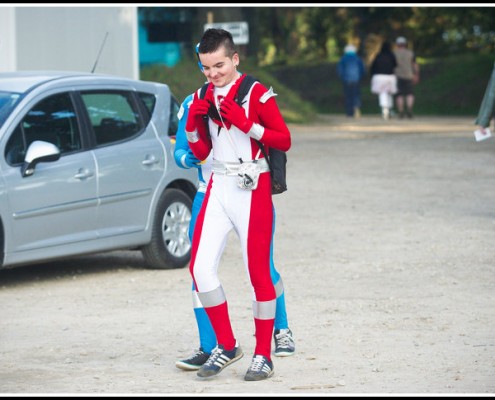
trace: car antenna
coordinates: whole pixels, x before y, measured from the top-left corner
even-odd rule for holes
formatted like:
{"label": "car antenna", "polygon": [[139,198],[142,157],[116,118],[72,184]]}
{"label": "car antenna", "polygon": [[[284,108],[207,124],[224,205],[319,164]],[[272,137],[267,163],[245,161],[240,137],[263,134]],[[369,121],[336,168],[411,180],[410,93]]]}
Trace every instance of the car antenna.
{"label": "car antenna", "polygon": [[91,71],[91,73],[94,73],[95,70],[100,57],[102,51],[108,35],[108,31],[107,31],[104,38],[98,54],[97,58]]}

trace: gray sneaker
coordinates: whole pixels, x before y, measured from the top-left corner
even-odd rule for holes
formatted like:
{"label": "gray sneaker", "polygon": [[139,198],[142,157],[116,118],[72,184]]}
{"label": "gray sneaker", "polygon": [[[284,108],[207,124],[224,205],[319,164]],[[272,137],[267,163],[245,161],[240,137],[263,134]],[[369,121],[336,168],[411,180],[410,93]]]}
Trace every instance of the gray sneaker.
{"label": "gray sneaker", "polygon": [[291,330],[289,328],[285,329],[279,329],[281,330],[276,329],[274,332],[275,350],[274,352],[275,356],[290,356],[294,354],[295,350],[295,345],[293,337]]}
{"label": "gray sneaker", "polygon": [[245,381],[257,381],[266,379],[272,376],[274,372],[273,363],[264,356],[260,355],[254,355],[250,366],[248,370],[245,375]]}
{"label": "gray sneaker", "polygon": [[198,370],[208,359],[211,354],[206,352],[200,347],[194,354],[187,358],[182,360],[178,360],[175,364],[177,368],[188,371]]}
{"label": "gray sneaker", "polygon": [[201,366],[197,373],[198,377],[210,377],[216,375],[220,372],[227,366],[243,357],[243,353],[241,348],[236,341],[236,345],[232,351],[226,351],[221,344],[214,348],[210,356],[206,362]]}

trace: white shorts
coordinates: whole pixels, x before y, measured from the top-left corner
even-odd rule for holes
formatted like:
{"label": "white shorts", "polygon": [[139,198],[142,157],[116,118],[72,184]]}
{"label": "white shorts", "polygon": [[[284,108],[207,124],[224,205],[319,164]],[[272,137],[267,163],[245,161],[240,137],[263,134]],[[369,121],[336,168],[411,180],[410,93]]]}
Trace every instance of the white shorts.
{"label": "white shorts", "polygon": [[397,79],[395,75],[391,74],[392,75],[382,74],[376,74],[372,76],[371,83],[371,92],[375,94],[386,93],[393,94],[397,93]]}

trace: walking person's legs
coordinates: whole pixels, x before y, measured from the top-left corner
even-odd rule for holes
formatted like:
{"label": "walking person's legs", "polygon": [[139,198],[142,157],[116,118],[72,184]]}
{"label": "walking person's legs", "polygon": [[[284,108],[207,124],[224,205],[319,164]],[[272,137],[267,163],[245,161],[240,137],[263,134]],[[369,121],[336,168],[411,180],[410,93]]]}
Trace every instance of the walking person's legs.
{"label": "walking person's legs", "polygon": [[359,82],[357,82],[353,84],[352,89],[352,100],[353,98],[352,104],[353,114],[355,118],[359,118],[361,115],[361,99]]}
{"label": "walking person's legs", "polygon": [[411,118],[413,117],[413,113],[414,101],[415,99],[413,94],[408,94],[406,97],[407,115],[410,119]]}
{"label": "walking person's legs", "polygon": [[403,118],[404,116],[404,98],[402,94],[398,93],[396,96],[396,103],[397,111],[399,115],[399,118]]}
{"label": "walking person's legs", "polygon": [[344,88],[344,104],[346,116],[351,117],[354,115],[354,96],[352,84],[346,82],[343,84]]}
{"label": "walking person's legs", "polygon": [[382,114],[383,119],[387,120],[390,116],[390,111],[392,104],[391,96],[390,93],[384,91],[379,93],[379,104],[381,108]]}
{"label": "walking person's legs", "polygon": [[[217,339],[217,345],[206,362],[199,368],[197,375],[201,377],[208,377],[218,374],[228,365],[242,358],[243,354],[241,348],[234,335],[230,319],[227,300],[222,286],[218,276],[218,266],[227,241],[227,237],[233,226],[232,222],[225,212],[224,206],[218,199],[222,194],[218,196],[210,193],[211,181],[205,197],[203,206],[197,218],[193,236],[190,270],[198,297],[206,312]],[[222,184],[218,188],[222,190]]]}
{"label": "walking person's legs", "polygon": [[[206,362],[216,345],[216,336],[205,310],[199,298],[193,281],[192,286],[192,300],[194,313],[198,331],[200,344],[198,349],[190,356],[184,359],[178,360],[175,365],[178,368],[189,371],[197,370]],[[195,196],[192,207],[192,212],[188,235],[191,242],[197,217],[201,208],[201,206],[205,196],[205,192],[198,191]]]}

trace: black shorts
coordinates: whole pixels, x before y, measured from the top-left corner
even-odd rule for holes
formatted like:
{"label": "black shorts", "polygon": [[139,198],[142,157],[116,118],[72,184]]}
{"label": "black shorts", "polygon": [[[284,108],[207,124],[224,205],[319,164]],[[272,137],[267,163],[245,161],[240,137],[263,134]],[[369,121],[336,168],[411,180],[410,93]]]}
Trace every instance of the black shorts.
{"label": "black shorts", "polygon": [[411,79],[406,79],[398,78],[397,86],[398,88],[397,95],[409,95],[413,94],[413,87],[414,87],[413,83]]}

